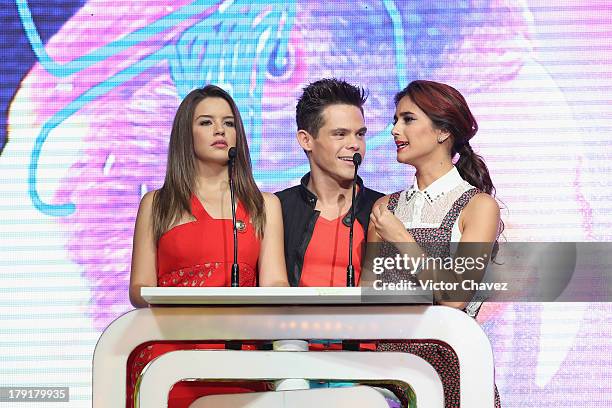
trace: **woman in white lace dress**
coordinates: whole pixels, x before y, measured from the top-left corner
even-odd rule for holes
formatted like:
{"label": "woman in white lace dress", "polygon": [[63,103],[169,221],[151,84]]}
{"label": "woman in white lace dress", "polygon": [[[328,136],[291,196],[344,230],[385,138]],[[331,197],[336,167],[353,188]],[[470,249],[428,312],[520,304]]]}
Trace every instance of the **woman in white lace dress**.
{"label": "woman in white lace dress", "polygon": [[[478,126],[463,96],[455,89],[445,84],[419,80],[411,83],[395,97],[396,109],[392,134],[396,144],[398,161],[413,166],[416,170],[414,183],[405,190],[381,198],[373,207],[368,235],[368,242],[410,243],[399,251],[416,256],[420,253],[442,257],[450,255],[450,242],[484,243],[482,247],[489,257],[496,252],[498,236],[502,228],[499,207],[493,195],[495,190],[483,159],[472,150],[469,141],[478,131]],[[438,370],[444,386],[446,407],[459,407],[459,367],[456,354],[446,345],[430,342],[412,342],[399,341],[378,343],[377,351],[403,351],[418,355],[428,361]],[[461,309],[474,317],[481,303],[452,298],[446,300],[436,299],[437,303]],[[434,276],[432,271],[422,270],[415,276],[422,281]],[[455,275],[455,279],[462,279],[451,271],[445,271],[445,278]],[[500,405],[496,391],[496,406]],[[458,154],[458,161],[452,163]]]}

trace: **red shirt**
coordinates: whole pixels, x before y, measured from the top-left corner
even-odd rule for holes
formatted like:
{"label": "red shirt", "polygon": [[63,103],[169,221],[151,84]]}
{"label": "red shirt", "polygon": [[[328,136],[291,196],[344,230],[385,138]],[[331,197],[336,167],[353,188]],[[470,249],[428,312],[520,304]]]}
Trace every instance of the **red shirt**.
{"label": "red shirt", "polygon": [[[346,272],[348,261],[349,228],[342,221],[344,217],[340,217],[334,220],[327,220],[319,215],[309,245],[306,251],[299,286],[312,286],[325,287],[336,286],[341,287],[346,286]],[[355,283],[358,284],[360,275],[363,246],[365,242],[364,230],[359,222],[355,222],[353,234],[353,265],[355,269]]]}

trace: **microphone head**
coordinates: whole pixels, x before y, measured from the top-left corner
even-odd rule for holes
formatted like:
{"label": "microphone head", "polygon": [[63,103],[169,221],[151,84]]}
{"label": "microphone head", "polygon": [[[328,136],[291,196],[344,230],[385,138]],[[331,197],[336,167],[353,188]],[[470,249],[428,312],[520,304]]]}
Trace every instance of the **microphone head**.
{"label": "microphone head", "polygon": [[359,153],[354,153],[353,158],[353,164],[354,162],[355,166],[359,166],[361,164],[362,160],[362,155]]}
{"label": "microphone head", "polygon": [[229,160],[233,160],[235,159],[237,155],[237,151],[236,147],[230,147],[228,151],[228,158]]}

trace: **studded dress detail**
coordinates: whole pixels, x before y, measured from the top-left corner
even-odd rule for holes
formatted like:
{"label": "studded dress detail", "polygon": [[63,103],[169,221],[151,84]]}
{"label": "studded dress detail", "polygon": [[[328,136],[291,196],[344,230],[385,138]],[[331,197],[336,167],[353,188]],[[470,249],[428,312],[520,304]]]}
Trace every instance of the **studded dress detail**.
{"label": "studded dress detail", "polygon": [[[461,212],[473,197],[481,191],[462,179],[455,166],[451,171],[437,180],[424,190],[419,190],[416,181],[411,188],[390,195],[387,207],[405,226],[417,243],[431,256],[450,257],[452,242],[460,242],[461,234],[458,223]],[[377,351],[393,351],[407,352],[418,356],[429,362],[437,371],[441,379],[444,391],[445,408],[460,407],[460,374],[458,357],[449,345],[442,342],[430,340],[419,340],[413,341],[398,340],[378,342]],[[402,279],[415,280],[414,276],[406,272],[389,271],[390,273],[384,280],[398,282]],[[464,312],[475,318],[482,302],[469,302]],[[382,245],[383,256],[392,256],[397,250],[389,243]],[[495,407],[501,407],[498,392],[495,388]]]}

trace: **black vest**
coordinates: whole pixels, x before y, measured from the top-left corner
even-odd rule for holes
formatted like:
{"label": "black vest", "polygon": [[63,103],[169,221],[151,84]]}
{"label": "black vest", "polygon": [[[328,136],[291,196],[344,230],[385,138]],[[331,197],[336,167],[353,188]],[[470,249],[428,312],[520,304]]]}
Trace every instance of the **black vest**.
{"label": "black vest", "polygon": [[[313,234],[314,228],[320,212],[315,210],[317,196],[306,188],[311,174],[307,173],[301,180],[301,184],[276,193],[281,202],[284,227],[285,258],[289,282],[291,286],[298,286],[302,271],[305,254]],[[374,204],[383,194],[364,187],[362,179],[358,177],[357,182],[359,189],[356,199],[355,214],[356,219],[363,228],[366,239],[370,214]],[[350,209],[343,221],[346,226],[350,225]]]}

